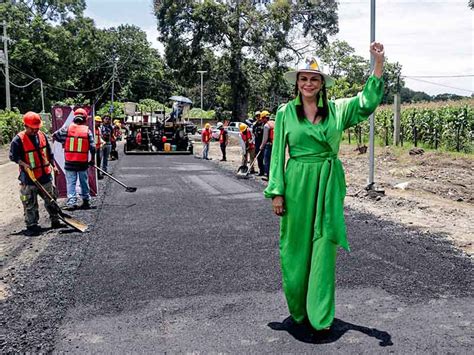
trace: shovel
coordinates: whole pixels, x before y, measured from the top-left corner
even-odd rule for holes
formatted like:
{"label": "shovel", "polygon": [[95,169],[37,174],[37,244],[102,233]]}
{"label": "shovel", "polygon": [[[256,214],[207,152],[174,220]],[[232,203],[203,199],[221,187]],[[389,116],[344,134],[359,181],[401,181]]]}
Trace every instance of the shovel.
{"label": "shovel", "polygon": [[138,189],[135,187],[130,187],[126,185],[105,171],[95,165],[92,166],[98,170],[98,171],[107,176],[122,186],[125,187],[125,191],[128,192],[134,192]]}
{"label": "shovel", "polygon": [[59,218],[65,223],[75,229],[81,232],[85,232],[87,230],[88,226],[84,223],[63,212],[59,206],[56,201],[47,191],[37,180],[32,170],[28,168],[29,169],[25,169],[27,172],[29,177],[33,181],[36,186],[44,195],[54,207],[57,213]]}
{"label": "shovel", "polygon": [[257,159],[261,152],[260,150],[249,166],[247,166],[243,165],[238,168],[236,175],[241,178],[248,178],[248,176],[252,167]]}

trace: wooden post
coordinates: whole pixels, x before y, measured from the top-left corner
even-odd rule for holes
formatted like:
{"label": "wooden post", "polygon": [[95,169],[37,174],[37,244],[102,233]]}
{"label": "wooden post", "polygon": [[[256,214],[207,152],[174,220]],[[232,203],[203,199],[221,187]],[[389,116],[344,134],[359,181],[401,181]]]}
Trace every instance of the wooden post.
{"label": "wooden post", "polygon": [[394,113],[393,124],[394,128],[393,139],[393,144],[397,147],[400,143],[400,112],[401,114],[400,102],[401,100],[399,92],[394,95]]}

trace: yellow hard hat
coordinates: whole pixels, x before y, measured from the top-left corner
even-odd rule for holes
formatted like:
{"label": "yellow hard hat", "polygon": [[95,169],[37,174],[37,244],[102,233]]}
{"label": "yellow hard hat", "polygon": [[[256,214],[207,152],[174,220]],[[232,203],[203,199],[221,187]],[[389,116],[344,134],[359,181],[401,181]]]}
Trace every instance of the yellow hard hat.
{"label": "yellow hard hat", "polygon": [[205,124],[205,129],[208,129],[212,126],[208,123]]}
{"label": "yellow hard hat", "polygon": [[269,112],[265,110],[261,112],[260,117],[263,118],[269,116],[270,116],[270,112]]}
{"label": "yellow hard hat", "polygon": [[94,121],[98,122],[102,122],[102,120],[100,116],[95,116],[94,119]]}
{"label": "yellow hard hat", "polygon": [[248,127],[245,123],[240,123],[239,128],[240,132],[244,132]]}

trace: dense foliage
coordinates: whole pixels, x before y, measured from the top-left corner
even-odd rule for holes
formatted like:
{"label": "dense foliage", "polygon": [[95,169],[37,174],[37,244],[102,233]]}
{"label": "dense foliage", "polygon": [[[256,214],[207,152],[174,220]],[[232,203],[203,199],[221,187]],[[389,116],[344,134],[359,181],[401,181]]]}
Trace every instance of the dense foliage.
{"label": "dense foliage", "polygon": [[9,144],[14,136],[23,129],[22,115],[20,114],[18,110],[10,111],[6,111],[0,110],[0,146],[2,145]]}
{"label": "dense foliage", "polygon": [[[283,73],[307,56],[317,56],[337,81],[329,96],[337,98],[352,96],[359,92],[370,72],[368,60],[356,55],[354,50],[346,41],[328,41],[338,31],[337,2],[332,0],[291,2],[287,0],[261,1],[191,1],[154,1],[161,39],[166,48],[164,58],[147,40],[145,32],[136,26],[126,25],[104,29],[97,28],[93,20],[83,16],[86,0],[20,0],[0,3],[0,18],[7,21],[9,38],[10,80],[21,87],[36,78],[43,80],[46,112],[54,104],[92,104],[102,114],[114,109],[114,116],[123,116],[123,102],[131,101],[150,106],[170,106],[168,99],[171,95],[183,95],[192,99],[195,107],[200,107],[200,76],[196,71],[205,69],[203,110],[193,109],[191,116],[207,118],[225,112],[225,117],[243,119],[254,111],[266,109],[274,113],[278,105],[292,98],[294,89],[283,80]],[[400,85],[403,103],[434,99],[428,95],[404,88],[404,83],[400,76],[401,64],[386,62],[384,76],[386,92],[383,103],[391,103],[393,95]],[[36,81],[23,89],[11,85],[12,106],[23,112],[30,110],[41,111],[40,82]],[[5,95],[0,94],[0,107],[5,107]],[[436,99],[457,99],[451,95],[441,95]],[[0,93],[5,92],[4,80],[0,80]],[[110,101],[113,86],[114,104]]]}
{"label": "dense foliage", "polygon": [[[409,146],[421,146],[434,149],[441,149],[469,153],[474,153],[474,99],[453,102],[439,103],[428,103],[408,105],[402,106],[401,115],[401,144]],[[375,133],[378,141],[383,145],[388,145],[392,143],[393,137],[393,108],[390,106],[384,106],[376,111],[375,122]],[[353,129],[359,141],[364,142],[368,140],[369,125],[368,121]]]}

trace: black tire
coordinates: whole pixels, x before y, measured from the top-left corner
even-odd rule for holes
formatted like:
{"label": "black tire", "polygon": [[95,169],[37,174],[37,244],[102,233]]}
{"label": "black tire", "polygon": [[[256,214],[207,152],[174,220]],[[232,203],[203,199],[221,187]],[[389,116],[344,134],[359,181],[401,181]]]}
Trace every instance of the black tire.
{"label": "black tire", "polygon": [[126,143],[125,142],[123,150],[125,155],[127,155],[128,154],[127,147],[128,144]]}

